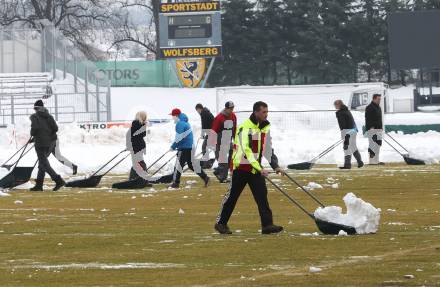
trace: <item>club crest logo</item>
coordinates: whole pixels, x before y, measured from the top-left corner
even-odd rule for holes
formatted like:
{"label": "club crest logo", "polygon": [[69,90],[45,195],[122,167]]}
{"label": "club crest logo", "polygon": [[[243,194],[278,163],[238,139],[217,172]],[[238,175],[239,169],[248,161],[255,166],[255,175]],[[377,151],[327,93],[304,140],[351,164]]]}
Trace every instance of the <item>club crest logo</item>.
{"label": "club crest logo", "polygon": [[182,83],[184,87],[191,88],[197,88],[201,83],[205,73],[206,65],[206,59],[200,59],[180,60],[176,60],[176,68],[179,79]]}

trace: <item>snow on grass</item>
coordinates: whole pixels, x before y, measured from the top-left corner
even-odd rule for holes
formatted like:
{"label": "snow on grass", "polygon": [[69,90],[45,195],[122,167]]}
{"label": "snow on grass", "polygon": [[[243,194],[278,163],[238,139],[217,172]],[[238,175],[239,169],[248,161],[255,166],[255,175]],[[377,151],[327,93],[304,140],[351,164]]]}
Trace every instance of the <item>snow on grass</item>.
{"label": "snow on grass", "polygon": [[322,271],[322,268],[315,267],[311,266],[309,269],[309,272],[312,273],[317,273]]}
{"label": "snow on grass", "polygon": [[343,198],[348,212],[344,214],[341,207],[337,206],[332,206],[324,208],[320,207],[314,213],[315,217],[321,220],[354,227],[358,234],[365,234],[376,233],[379,227],[380,215],[381,210],[376,208],[371,204],[366,202],[361,199],[356,197],[353,193],[349,193]]}
{"label": "snow on grass", "polygon": [[10,194],[2,191],[0,191],[0,197],[6,197],[10,196]]}
{"label": "snow on grass", "polygon": [[316,233],[301,233],[298,235],[305,237],[316,237],[320,235],[318,232],[314,232]]}
{"label": "snow on grass", "polygon": [[14,189],[21,190],[27,190],[31,189],[34,185],[32,183],[28,182],[25,183],[14,188]]}
{"label": "snow on grass", "polygon": [[305,187],[304,185],[304,188],[310,191],[312,190],[319,189],[323,189],[323,186],[317,183],[313,182],[309,182]]}
{"label": "snow on grass", "polygon": [[23,201],[19,200],[17,200],[13,202],[15,203],[13,204],[19,205],[23,204]]}
{"label": "snow on grass", "polygon": [[15,269],[31,269],[54,270],[85,270],[89,269],[112,270],[116,270],[139,269],[159,269],[178,268],[182,268],[186,266],[184,264],[166,263],[126,263],[122,264],[102,263],[70,263],[68,264],[40,264],[24,265],[14,266]]}

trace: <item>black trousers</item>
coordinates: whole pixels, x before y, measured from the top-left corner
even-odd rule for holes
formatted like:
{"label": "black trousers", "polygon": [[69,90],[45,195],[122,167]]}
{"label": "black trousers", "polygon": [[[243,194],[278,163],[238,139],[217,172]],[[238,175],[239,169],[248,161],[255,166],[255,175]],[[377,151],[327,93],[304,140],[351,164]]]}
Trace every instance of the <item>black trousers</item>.
{"label": "black trousers", "polygon": [[208,136],[204,136],[202,146],[202,157],[205,156],[205,155],[207,151],[208,140]]}
{"label": "black trousers", "polygon": [[225,195],[217,221],[220,224],[227,224],[231,216],[239,198],[246,185],[249,185],[255,201],[257,203],[262,227],[265,227],[273,224],[273,219],[272,212],[270,208],[267,196],[268,194],[266,183],[264,177],[260,174],[253,174],[245,171],[235,170],[232,175],[232,179],[228,193]]}
{"label": "black trousers", "polygon": [[44,182],[45,174],[48,173],[53,181],[56,181],[59,177],[59,176],[53,169],[50,165],[48,158],[48,157],[51,153],[54,147],[50,147],[37,147],[35,148],[37,155],[39,163],[38,166],[38,172],[36,181],[36,185],[38,186],[42,186]]}
{"label": "black trousers", "polygon": [[207,177],[206,173],[203,170],[200,165],[200,162],[197,163],[196,169],[194,169],[193,160],[195,158],[193,155],[193,150],[191,149],[185,149],[183,150],[179,150],[177,154],[177,161],[173,176],[173,182],[177,184],[180,184],[181,175],[184,167],[188,164],[189,169],[196,173],[197,175],[203,179],[206,179]]}
{"label": "black trousers", "polygon": [[[228,162],[226,163],[219,163],[218,166],[214,172],[218,179],[222,181],[222,180],[226,180],[228,176],[230,162],[231,162],[233,154],[233,147],[231,143],[228,154]],[[219,161],[221,151],[220,149],[220,145],[218,145],[215,154],[217,162],[218,161]]]}
{"label": "black trousers", "polygon": [[[130,171],[129,180],[132,180],[138,178],[139,176],[136,171],[134,167],[132,167]],[[140,167],[141,168],[145,171],[147,171],[147,166],[146,164],[143,160],[137,163]]]}

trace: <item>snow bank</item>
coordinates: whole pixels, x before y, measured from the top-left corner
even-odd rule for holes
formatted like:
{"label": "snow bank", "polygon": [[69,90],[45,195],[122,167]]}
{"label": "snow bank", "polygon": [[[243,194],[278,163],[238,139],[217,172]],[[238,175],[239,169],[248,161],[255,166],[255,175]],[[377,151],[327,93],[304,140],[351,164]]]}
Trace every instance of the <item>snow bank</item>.
{"label": "snow bank", "polygon": [[[178,107],[189,116],[196,140],[199,136],[201,128],[200,119],[194,108],[197,103],[203,103],[214,112],[216,108],[216,89],[176,89],[154,88],[112,88],[113,115],[115,120],[131,121],[138,110],[147,110],[151,119],[172,119],[168,115],[172,108]],[[331,112],[320,116],[312,115],[285,118],[271,114],[273,146],[282,166],[310,160],[326,148],[340,139],[340,134],[334,113]],[[79,174],[85,174],[93,172],[115,155],[125,148],[125,136],[128,129],[121,127],[115,127],[110,129],[89,131],[79,128],[77,124],[60,124],[59,136],[62,154],[79,166]],[[413,157],[422,159],[429,163],[438,163],[440,159],[440,150],[435,143],[440,143],[440,132],[428,132],[410,135],[397,133],[391,134],[410,151]],[[170,122],[151,126],[147,138],[147,151],[145,158],[148,166],[169,149],[174,138],[174,124]],[[30,121],[25,119],[12,126],[0,130],[0,162],[2,163],[20,148],[29,138]],[[340,145],[318,162],[324,164],[342,164],[344,156]],[[381,152],[381,160],[385,162],[403,162],[403,158],[385,143]],[[252,94],[236,96],[237,108],[250,109],[253,102],[259,99],[259,94]],[[272,95],[268,98],[271,111],[284,108],[287,101],[288,94]],[[51,156],[50,161],[55,170],[65,177],[71,176],[71,170],[64,166]],[[364,159],[368,159],[368,140],[361,135],[357,136],[358,147]],[[130,158],[128,158],[114,169],[114,173],[128,173],[132,164]],[[295,105],[315,106],[316,99],[309,94],[301,96],[302,102],[294,102]],[[34,165],[36,160],[35,152],[31,151],[19,165],[26,166]],[[394,123],[408,123],[408,114],[402,115],[390,115]],[[354,111],[354,116],[359,125],[364,121],[364,113]],[[171,173],[175,161],[171,160],[160,174]],[[430,123],[440,122],[440,114],[429,114]],[[239,123],[249,116],[247,113],[239,115]],[[428,116],[423,114],[416,114],[417,122]],[[172,153],[157,164],[161,165],[171,158]],[[7,174],[6,170],[0,168],[0,178]],[[322,96],[330,97],[322,87]],[[35,168],[33,176],[35,178],[37,170]],[[332,185],[338,182],[327,182]],[[225,96],[223,100],[230,99]],[[200,145],[197,152],[201,151]],[[328,101],[327,106],[332,102]]]}
{"label": "snow bank", "polygon": [[337,206],[332,206],[324,208],[318,208],[314,214],[316,218],[326,221],[335,223],[354,227],[358,234],[366,234],[375,233],[378,231],[380,218],[380,209],[375,208],[372,204],[368,203],[357,197],[352,193],[349,193],[343,198],[348,212],[344,214],[342,208]]}

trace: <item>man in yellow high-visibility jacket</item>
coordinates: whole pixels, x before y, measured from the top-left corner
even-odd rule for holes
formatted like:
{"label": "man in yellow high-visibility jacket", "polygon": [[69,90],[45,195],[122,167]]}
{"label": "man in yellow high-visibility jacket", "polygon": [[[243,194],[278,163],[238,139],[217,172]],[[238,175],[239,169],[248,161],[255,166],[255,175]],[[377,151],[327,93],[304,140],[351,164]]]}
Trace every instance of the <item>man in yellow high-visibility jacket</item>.
{"label": "man in yellow high-visibility jacket", "polygon": [[270,133],[270,124],[267,120],[268,112],[268,105],[263,102],[258,102],[254,104],[252,115],[238,129],[235,136],[234,145],[234,149],[232,165],[233,171],[231,183],[229,189],[222,203],[221,209],[214,228],[221,234],[232,234],[227,224],[231,216],[240,195],[244,188],[249,184],[251,190],[254,198],[257,204],[261,220],[262,230],[262,234],[280,233],[284,228],[273,224],[272,212],[269,206],[267,195],[268,193],[265,178],[269,172],[263,168],[261,164],[262,157],[265,157],[269,162],[272,168],[278,173],[285,174],[278,164],[278,160],[272,149]]}

